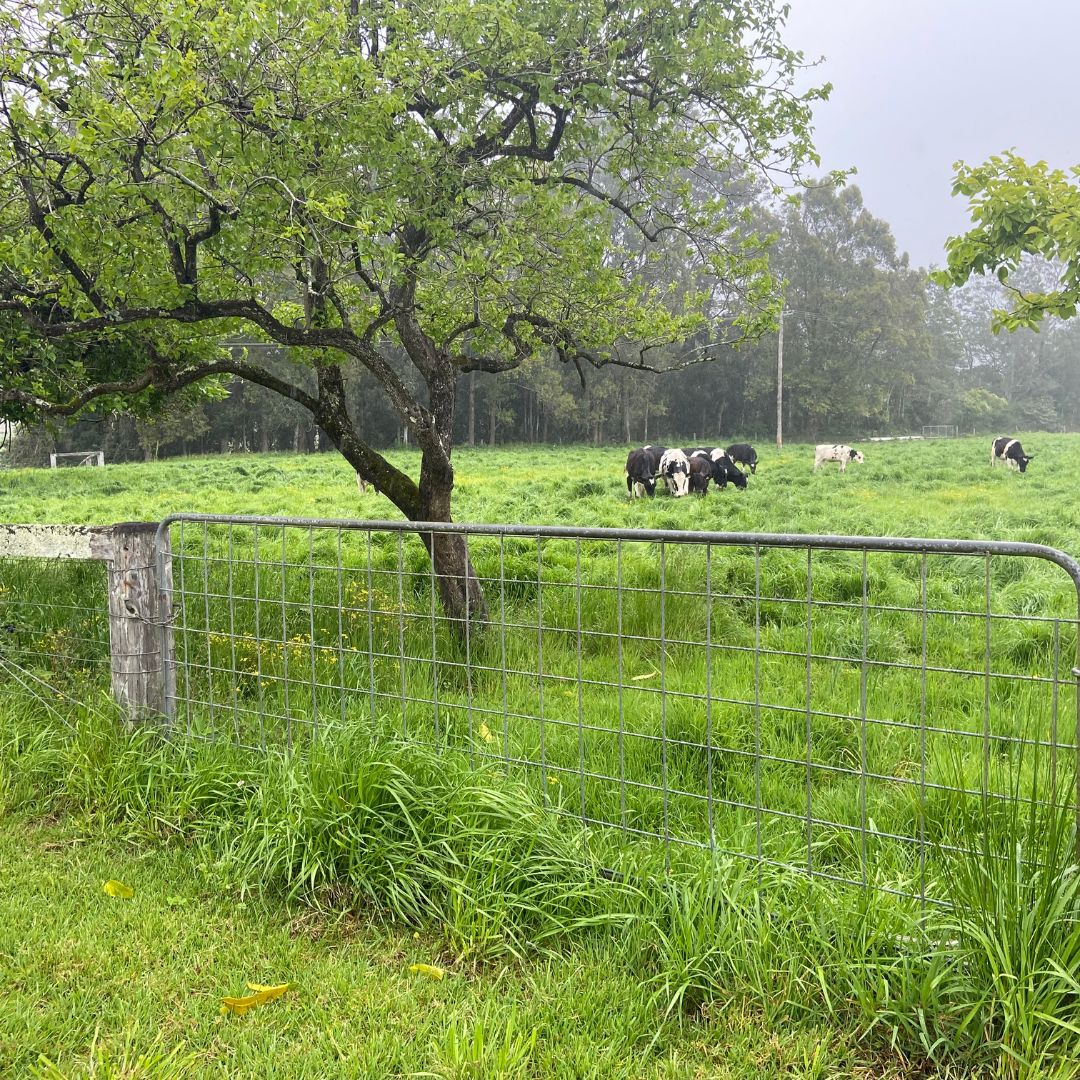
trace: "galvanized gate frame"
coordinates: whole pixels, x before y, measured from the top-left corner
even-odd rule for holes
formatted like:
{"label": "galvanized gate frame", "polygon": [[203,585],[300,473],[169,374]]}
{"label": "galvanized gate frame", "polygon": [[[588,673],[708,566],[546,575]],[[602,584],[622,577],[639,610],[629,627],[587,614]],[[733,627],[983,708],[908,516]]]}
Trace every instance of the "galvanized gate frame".
{"label": "galvanized gate frame", "polygon": [[[181,513],[167,516],[158,525],[154,541],[160,581],[168,583],[169,538],[171,525],[182,524],[289,527],[346,531],[431,535],[444,534],[512,538],[706,545],[721,547],[872,552],[924,555],[983,556],[1016,556],[1042,560],[1060,567],[1070,577],[1077,595],[1077,626],[1080,631],[1080,563],[1069,554],[1050,546],[1033,543],[993,540],[782,533],[765,533],[656,529],[639,529],[401,521]],[[1076,781],[1075,804],[1077,858],[1080,862],[1080,635],[1078,631],[1074,663],[1069,672],[1076,681]],[[172,722],[175,700],[167,701],[166,718]],[[172,671],[166,673],[169,685],[175,676],[176,659],[170,656]],[[171,597],[162,596],[163,603],[171,604]],[[162,633],[170,632],[172,627],[162,626]]]}

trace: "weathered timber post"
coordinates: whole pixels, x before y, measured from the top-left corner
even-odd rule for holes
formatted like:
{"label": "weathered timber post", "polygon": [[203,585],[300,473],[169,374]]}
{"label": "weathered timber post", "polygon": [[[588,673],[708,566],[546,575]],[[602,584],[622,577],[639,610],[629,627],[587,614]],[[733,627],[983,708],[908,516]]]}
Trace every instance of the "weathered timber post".
{"label": "weathered timber post", "polygon": [[[114,525],[111,530],[112,551],[108,564],[108,590],[112,694],[129,720],[168,714],[167,673],[171,674],[173,636],[171,626],[171,560],[168,556],[168,533],[163,533],[164,557],[159,560],[155,540],[157,524],[135,522]],[[159,581],[159,564],[165,579]]]}
{"label": "weathered timber post", "polygon": [[170,716],[174,703],[173,631],[171,626],[172,574],[168,531],[164,529],[160,541],[156,541],[157,524],[136,522],[107,526],[0,524],[0,557],[105,561],[107,565],[112,694],[129,721],[156,715]]}

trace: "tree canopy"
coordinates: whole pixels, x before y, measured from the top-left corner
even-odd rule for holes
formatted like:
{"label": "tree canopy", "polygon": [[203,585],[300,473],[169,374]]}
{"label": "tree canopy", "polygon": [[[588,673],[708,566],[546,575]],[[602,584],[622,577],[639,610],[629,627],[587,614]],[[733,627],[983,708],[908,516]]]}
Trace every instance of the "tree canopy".
{"label": "tree canopy", "polygon": [[[212,376],[235,375],[292,399],[310,412],[353,466],[413,520],[449,520],[455,387],[461,371],[503,372],[549,354],[569,364],[650,366],[655,349],[704,329],[707,311],[722,317],[727,341],[761,333],[774,319],[776,291],[760,239],[747,226],[749,209],[729,196],[752,179],[773,182],[813,161],[809,108],[824,91],[794,92],[793,80],[802,58],[780,40],[785,10],[772,0],[647,1],[627,6],[600,0],[379,0],[373,3],[233,0],[49,0],[4,6],[0,30],[0,300],[12,358],[0,401],[7,408],[70,412],[104,396],[176,391]],[[366,368],[424,454],[418,480],[398,470],[358,435],[339,362],[346,357]],[[292,349],[311,367],[313,381],[290,380],[250,359],[194,347],[208,332],[258,335]],[[51,343],[74,339],[106,355],[129,326],[145,334],[146,362],[97,372]],[[693,273],[688,288],[671,288],[645,271],[674,253]],[[14,335],[17,318],[35,338]]]}

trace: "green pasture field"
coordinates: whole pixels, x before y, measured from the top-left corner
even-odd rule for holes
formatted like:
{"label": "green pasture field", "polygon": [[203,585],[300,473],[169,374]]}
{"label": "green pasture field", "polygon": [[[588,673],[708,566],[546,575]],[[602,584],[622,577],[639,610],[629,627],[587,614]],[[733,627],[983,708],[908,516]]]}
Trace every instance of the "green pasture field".
{"label": "green pasture field", "polygon": [[[424,549],[413,535],[187,525],[173,529],[179,731],[222,745],[307,746],[315,734],[376,730],[435,750],[464,767],[493,767],[536,805],[630,830],[594,832],[590,856],[637,879],[699,874],[707,846],[901,892],[955,900],[958,886],[948,851],[1014,836],[1017,793],[1070,805],[1076,693],[1067,676],[1076,648],[1076,591],[1065,572],[1046,561],[824,552],[800,552],[671,544],[475,539],[471,555],[486,588],[492,623],[463,642],[438,615]],[[864,444],[865,464],[813,473],[813,447],[759,448],[760,466],[745,491],[713,491],[705,498],[630,500],[621,475],[626,449],[524,447],[457,451],[457,521],[707,530],[1008,539],[1080,552],[1080,503],[1074,484],[1080,436],[1023,435],[1035,458],[1025,476],[989,464],[989,438]],[[377,493],[359,494],[347,465],[329,455],[216,457],[93,469],[0,471],[0,520],[102,524],[189,512],[371,519],[400,517]],[[101,566],[0,563],[1,685],[23,707],[55,715],[99,696],[107,670]],[[828,1075],[830,1038],[847,1047],[849,1031],[827,1036],[799,1075]],[[491,942],[453,936],[449,951],[458,962],[481,959]],[[880,918],[918,919],[927,909],[897,899]],[[1023,1068],[1046,1067],[1032,1034]],[[687,1075],[727,1075],[708,1056]],[[402,451],[394,459],[415,472],[417,456]],[[859,892],[839,887],[840,908]]]}
{"label": "green pasture field", "polygon": [[[867,459],[840,478],[834,464],[813,475],[813,446],[790,444],[781,452],[759,443],[760,467],[745,493],[712,491],[706,499],[631,501],[625,497],[625,448],[564,447],[458,448],[454,454],[457,476],[454,507],[457,521],[480,522],[904,535],[931,535],[1031,540],[1080,552],[1080,501],[1075,492],[1075,467],[1080,455],[1080,435],[1023,434],[1021,438],[1037,455],[1025,476],[988,466],[990,438],[859,444]],[[101,471],[86,468],[5,470],[0,476],[0,520],[69,523],[153,520],[173,512],[246,513],[316,517],[401,518],[397,511],[373,490],[359,496],[349,467],[334,453],[319,455],[234,455],[170,460],[151,464],[108,465]],[[412,451],[390,452],[391,460],[416,476],[420,456]]]}
{"label": "green pasture field", "polygon": [[[933,887],[924,854],[892,837],[948,844],[957,816],[982,814],[982,787],[1004,794],[1016,780],[1017,741],[1070,742],[1075,693],[1063,676],[1075,651],[1075,588],[1061,568],[1036,560],[882,555],[819,551],[812,560],[807,642],[807,558],[804,552],[632,543],[474,539],[473,559],[486,584],[492,625],[462,646],[439,617],[424,549],[414,536],[186,526],[173,529],[176,587],[184,602],[177,623],[179,722],[187,732],[256,744],[301,742],[328,725],[387,720],[404,735],[529,767],[540,796],[563,812],[668,840],[764,854],[782,862],[915,893]],[[865,444],[867,463],[813,472],[811,447],[762,448],[760,468],[745,491],[713,491],[705,498],[629,500],[622,479],[623,450],[526,448],[459,453],[458,519],[466,521],[703,529],[1008,538],[1080,551],[1080,502],[1072,491],[1070,455],[1080,455],[1080,438],[1025,436],[1036,456],[1026,476],[988,465],[987,440]],[[375,493],[359,496],[346,467],[326,457],[231,457],[106,468],[12,473],[0,518],[93,522],[187,511],[287,514],[296,517],[379,517],[388,505]],[[8,589],[15,638],[47,658],[63,645],[31,627],[10,600],[59,587],[52,567],[50,581]],[[1034,783],[1057,780],[1058,750],[1041,746],[1026,759]],[[81,614],[76,624],[52,629],[73,638],[104,636],[99,623]],[[988,590],[991,622],[989,682],[986,667]]]}

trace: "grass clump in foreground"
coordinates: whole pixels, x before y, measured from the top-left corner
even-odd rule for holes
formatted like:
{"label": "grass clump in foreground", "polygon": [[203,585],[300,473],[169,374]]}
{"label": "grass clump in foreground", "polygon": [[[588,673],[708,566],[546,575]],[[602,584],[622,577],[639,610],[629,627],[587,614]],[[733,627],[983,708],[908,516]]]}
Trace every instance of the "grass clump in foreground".
{"label": "grass clump in foreground", "polygon": [[[600,871],[616,855],[615,838],[587,838],[545,812],[527,786],[453,751],[438,751],[370,731],[337,732],[309,756],[250,755],[221,744],[168,743],[151,730],[125,735],[104,709],[61,713],[9,695],[0,718],[0,807],[4,816],[5,866],[15,859],[3,902],[3,926],[29,920],[42,940],[32,955],[10,937],[0,954],[10,969],[16,1004],[1,1007],[0,1072],[26,1068],[39,1052],[58,1060],[54,1075],[75,1075],[103,1023],[110,1040],[91,1052],[137,1063],[139,1056],[193,1054],[194,1068],[262,1070],[261,1055],[286,1039],[297,1062],[266,1075],[824,1075],[870,1069],[876,1074],[1078,1076],[1080,986],[1080,882],[1073,864],[1071,822],[1061,811],[1043,805],[996,818],[994,832],[957,838],[981,858],[951,865],[955,913],[920,912],[914,904],[759,868],[734,857],[678,860],[668,875],[654,853],[622,849],[623,879],[611,880]],[[116,857],[129,867],[142,913],[76,977],[61,956],[73,947],[63,923],[52,924],[55,882],[11,834],[25,821],[63,814],[66,843],[98,833],[114,862],[97,877],[117,876]],[[326,994],[316,986],[326,960],[292,952],[288,972],[243,969],[238,952],[254,936],[284,933],[291,919],[343,920],[395,960],[368,965],[379,991],[361,1013],[382,1034],[334,1052],[335,1031],[354,1030],[351,1006],[328,1012]],[[237,978],[299,981],[298,994],[282,1008],[228,1028],[218,1021],[205,965],[234,993]],[[168,985],[167,1023],[147,1012],[140,983],[156,965],[173,968],[176,958],[154,954],[160,936],[184,935],[170,947],[181,959]],[[57,981],[74,995],[56,1027],[43,1024],[33,986]],[[99,882],[88,885],[98,909],[81,910],[82,934],[94,938],[111,919]],[[448,969],[447,989],[406,976],[409,953]],[[183,959],[208,934],[216,950],[231,954],[225,975],[214,958]],[[50,908],[24,911],[26,878],[39,881]],[[189,882],[186,892],[143,868],[163,867]],[[125,979],[113,967],[117,948],[136,972]],[[96,964],[111,974],[103,991],[95,985]]]}

